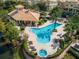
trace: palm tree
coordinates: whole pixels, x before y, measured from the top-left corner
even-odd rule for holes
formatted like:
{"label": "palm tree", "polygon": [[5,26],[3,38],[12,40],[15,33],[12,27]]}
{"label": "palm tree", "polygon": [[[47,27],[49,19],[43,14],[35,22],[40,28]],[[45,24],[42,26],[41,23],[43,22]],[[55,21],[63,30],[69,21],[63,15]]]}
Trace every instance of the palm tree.
{"label": "palm tree", "polygon": [[64,10],[63,9],[59,7],[55,7],[55,8],[51,10],[49,14],[51,15],[53,19],[57,19],[57,18],[61,17],[62,14]]}
{"label": "palm tree", "polygon": [[15,26],[14,22],[6,22],[1,20],[3,19],[0,19],[0,35],[2,33],[3,38],[6,40],[6,43],[13,43],[11,42],[19,37],[19,30],[17,30],[17,28]]}
{"label": "palm tree", "polygon": [[48,7],[46,3],[47,2],[40,2],[36,4],[37,7],[39,11],[47,11]]}
{"label": "palm tree", "polygon": [[61,17],[62,14],[64,10],[63,9],[59,7],[55,7],[55,8],[51,10],[49,14],[53,17],[51,17],[55,22],[54,29],[56,25],[57,18]]}
{"label": "palm tree", "polygon": [[13,21],[12,22],[8,22],[4,21],[1,19],[0,20],[0,35],[2,33],[3,38],[4,38],[6,43],[12,43],[12,41],[17,39],[19,36],[19,31],[16,27]]}

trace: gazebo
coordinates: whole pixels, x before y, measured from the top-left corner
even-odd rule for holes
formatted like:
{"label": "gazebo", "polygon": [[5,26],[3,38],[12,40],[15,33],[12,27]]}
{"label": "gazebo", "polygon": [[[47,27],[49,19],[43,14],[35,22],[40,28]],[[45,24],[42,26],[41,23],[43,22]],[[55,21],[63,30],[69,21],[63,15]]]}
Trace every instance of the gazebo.
{"label": "gazebo", "polygon": [[8,14],[8,15],[13,18],[16,22],[18,24],[22,23],[21,22],[27,25],[31,25],[29,26],[35,25],[35,22],[38,21],[39,21],[40,15],[40,14],[34,11],[26,9],[24,9],[24,6],[20,5],[16,5],[18,6],[14,6],[17,8]]}

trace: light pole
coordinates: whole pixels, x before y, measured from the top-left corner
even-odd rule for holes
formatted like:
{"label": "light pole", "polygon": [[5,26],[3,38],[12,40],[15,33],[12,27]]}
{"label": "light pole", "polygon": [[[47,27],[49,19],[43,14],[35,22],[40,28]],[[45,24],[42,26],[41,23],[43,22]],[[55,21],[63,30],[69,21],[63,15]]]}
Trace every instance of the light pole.
{"label": "light pole", "polygon": [[55,19],[54,22],[54,30],[55,30],[57,19]]}

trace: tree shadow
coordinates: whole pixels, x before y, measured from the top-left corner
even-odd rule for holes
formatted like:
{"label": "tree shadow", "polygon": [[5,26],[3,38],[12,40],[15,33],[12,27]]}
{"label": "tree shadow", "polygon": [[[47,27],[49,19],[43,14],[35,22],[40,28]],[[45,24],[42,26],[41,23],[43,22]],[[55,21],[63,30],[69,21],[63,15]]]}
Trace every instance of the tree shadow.
{"label": "tree shadow", "polygon": [[12,50],[12,46],[9,44],[4,45],[0,46],[0,54],[2,54],[8,51],[9,51],[10,54],[13,54]]}

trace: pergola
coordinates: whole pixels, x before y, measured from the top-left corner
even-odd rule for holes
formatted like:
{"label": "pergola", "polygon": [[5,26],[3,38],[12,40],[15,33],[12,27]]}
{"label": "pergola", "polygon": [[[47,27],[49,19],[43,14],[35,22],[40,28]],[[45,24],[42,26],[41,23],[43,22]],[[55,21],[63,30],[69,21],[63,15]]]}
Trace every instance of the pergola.
{"label": "pergola", "polygon": [[39,21],[40,15],[40,14],[34,11],[30,10],[28,10],[24,9],[24,6],[20,5],[15,6],[16,8],[17,9],[13,11],[8,14],[10,17],[11,17],[19,24],[22,22],[26,24],[27,25],[35,25],[35,22],[38,21]]}

